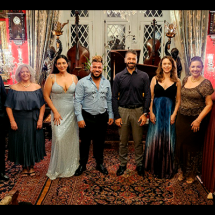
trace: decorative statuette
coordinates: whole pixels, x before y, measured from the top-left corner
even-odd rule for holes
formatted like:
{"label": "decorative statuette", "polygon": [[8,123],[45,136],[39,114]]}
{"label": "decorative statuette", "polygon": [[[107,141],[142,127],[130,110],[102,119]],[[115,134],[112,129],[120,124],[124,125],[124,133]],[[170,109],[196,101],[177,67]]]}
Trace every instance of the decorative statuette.
{"label": "decorative statuette", "polygon": [[165,31],[166,35],[169,39],[170,41],[172,37],[173,38],[174,38],[176,34],[176,25],[172,24],[174,23],[169,24],[169,23],[165,21]]}
{"label": "decorative statuette", "polygon": [[56,22],[55,25],[53,32],[52,30],[53,35],[56,35],[58,40],[60,35],[61,36],[63,33],[63,31],[62,30],[65,25],[69,23],[69,19],[66,23],[61,24],[60,22]]}

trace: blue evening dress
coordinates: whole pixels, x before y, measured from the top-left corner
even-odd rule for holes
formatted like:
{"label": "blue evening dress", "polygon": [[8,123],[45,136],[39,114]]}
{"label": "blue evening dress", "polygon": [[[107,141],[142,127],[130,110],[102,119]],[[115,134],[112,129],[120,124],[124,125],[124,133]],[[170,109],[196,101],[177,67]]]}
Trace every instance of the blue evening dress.
{"label": "blue evening dress", "polygon": [[176,136],[175,131],[175,122],[172,126],[170,123],[170,119],[175,107],[175,102],[177,90],[176,82],[166,89],[165,89],[159,84],[157,80],[154,89],[153,114],[154,112],[156,119],[155,126],[150,120],[146,139],[145,152],[144,156],[145,164],[145,169],[159,178],[171,178],[174,173],[174,163],[175,140]]}

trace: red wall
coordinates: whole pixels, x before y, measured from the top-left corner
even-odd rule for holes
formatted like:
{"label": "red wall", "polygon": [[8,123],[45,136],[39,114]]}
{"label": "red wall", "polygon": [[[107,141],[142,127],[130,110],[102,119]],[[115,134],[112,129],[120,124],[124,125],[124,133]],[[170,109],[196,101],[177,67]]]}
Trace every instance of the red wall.
{"label": "red wall", "polygon": [[[205,58],[204,73],[204,77],[210,80],[213,86],[214,89],[215,87],[215,45],[213,45],[213,42],[209,35],[207,37],[206,54]],[[208,56],[209,54],[213,54],[213,71],[208,71]]]}
{"label": "red wall", "polygon": [[[207,37],[206,52],[205,58],[204,73],[204,77],[210,80],[213,86],[214,89],[215,87],[215,44],[213,44],[213,42],[210,36],[208,35]],[[213,71],[208,71],[208,58],[209,54],[213,54],[213,62],[212,60],[213,66]],[[210,33],[210,28],[211,16],[209,15],[208,32],[208,34]]]}
{"label": "red wall", "polygon": [[[10,43],[9,38],[9,28],[8,30],[9,25],[8,18],[3,19],[2,17],[0,20],[1,21],[6,21],[7,36],[7,40],[8,44],[11,44],[11,48],[14,59],[15,57],[14,62],[15,62],[19,63],[18,62],[18,46],[11,41]],[[26,39],[25,43],[23,43],[20,47],[20,48],[22,51],[22,53],[23,63],[28,64],[28,44]],[[12,84],[13,84],[12,79],[9,79],[8,82],[4,82],[5,85]],[[16,65],[13,72],[15,73],[17,66],[18,65]],[[27,13],[25,12],[27,11],[23,10],[24,13]],[[26,27],[25,28],[26,30]]]}

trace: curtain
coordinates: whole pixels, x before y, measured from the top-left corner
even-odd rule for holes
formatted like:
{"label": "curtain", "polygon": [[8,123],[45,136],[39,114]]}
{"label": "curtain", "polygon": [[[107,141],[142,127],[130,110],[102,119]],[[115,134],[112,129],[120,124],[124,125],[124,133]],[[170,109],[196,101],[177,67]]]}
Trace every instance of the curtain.
{"label": "curtain", "polygon": [[49,46],[52,45],[54,38],[52,34],[52,31],[54,27],[55,22],[57,22],[59,17],[59,10],[26,10],[26,20],[27,30],[28,40],[29,62],[30,66],[32,66],[36,72],[36,75],[35,80],[38,82],[40,74],[42,70],[43,64],[45,57],[46,51]]}
{"label": "curtain", "polygon": [[204,63],[205,59],[205,54],[207,38],[208,24],[209,14],[209,10],[175,10],[170,12],[171,22],[174,22],[177,26],[177,33],[175,39],[175,43],[177,48],[178,48],[182,58],[182,63],[184,63],[185,76],[189,74],[189,67],[190,61],[193,56],[200,56],[202,59]]}

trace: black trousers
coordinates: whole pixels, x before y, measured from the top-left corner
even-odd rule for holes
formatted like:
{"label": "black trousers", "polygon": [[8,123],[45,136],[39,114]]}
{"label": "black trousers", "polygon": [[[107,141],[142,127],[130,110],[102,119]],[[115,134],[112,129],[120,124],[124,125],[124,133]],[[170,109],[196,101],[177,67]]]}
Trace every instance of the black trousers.
{"label": "black trousers", "polygon": [[1,117],[0,118],[0,173],[3,173],[4,175],[5,171],[5,140],[6,126],[5,122],[6,122],[5,118]]}
{"label": "black trousers", "polygon": [[85,128],[80,128],[80,137],[81,141],[80,146],[80,165],[86,165],[88,161],[90,144],[91,144],[91,140],[93,140],[93,155],[96,160],[97,164],[102,164],[103,162],[103,155],[105,138],[107,127],[108,118],[108,113],[106,112],[102,114],[96,115],[94,116],[83,110],[82,109],[82,113],[86,126]]}

